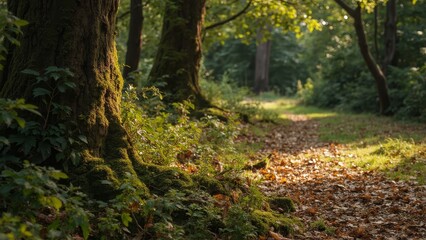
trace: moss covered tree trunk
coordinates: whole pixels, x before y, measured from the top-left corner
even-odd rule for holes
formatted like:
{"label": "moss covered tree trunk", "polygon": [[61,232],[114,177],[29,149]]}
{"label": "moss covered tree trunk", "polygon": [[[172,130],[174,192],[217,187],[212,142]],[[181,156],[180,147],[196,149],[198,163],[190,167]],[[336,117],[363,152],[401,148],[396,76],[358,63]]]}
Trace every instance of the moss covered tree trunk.
{"label": "moss covered tree trunk", "polygon": [[[72,107],[72,121],[77,122],[80,129],[87,137],[89,143],[83,154],[84,158],[83,162],[70,172],[76,182],[88,192],[96,196],[108,196],[114,188],[101,184],[100,180],[109,180],[117,184],[126,172],[136,174],[134,166],[142,164],[136,158],[129,140],[120,120],[120,103],[123,80],[119,69],[114,38],[115,34],[115,21],[119,0],[60,0],[39,0],[35,1],[21,0],[8,0],[8,6],[10,11],[20,18],[27,20],[30,24],[24,28],[24,34],[20,40],[21,46],[10,49],[4,72],[0,80],[1,91],[0,96],[7,98],[26,98],[29,103],[32,98],[33,79],[21,73],[25,68],[40,71],[49,66],[68,67],[74,74],[73,80],[77,86],[72,94],[60,96],[54,101]],[[143,183],[139,181],[140,186],[144,187]]]}
{"label": "moss covered tree trunk", "polygon": [[159,88],[167,94],[165,101],[172,102],[185,100],[192,96],[197,106],[205,106],[207,103],[202,96],[199,84],[199,74],[201,55],[201,33],[205,12],[205,0],[172,0],[167,2],[164,15],[162,32],[159,47],[149,79],[155,82],[165,82],[166,86]]}

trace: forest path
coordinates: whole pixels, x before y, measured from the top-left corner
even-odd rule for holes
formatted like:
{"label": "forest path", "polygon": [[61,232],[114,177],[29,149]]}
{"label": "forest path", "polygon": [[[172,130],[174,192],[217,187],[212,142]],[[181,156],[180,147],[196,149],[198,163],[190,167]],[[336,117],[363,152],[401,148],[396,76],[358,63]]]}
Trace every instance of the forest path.
{"label": "forest path", "polygon": [[357,158],[348,150],[352,145],[319,140],[319,121],[305,114],[294,114],[286,112],[286,123],[268,127],[268,132],[265,136],[251,138],[252,142],[263,143],[263,148],[259,151],[263,156],[268,156],[269,162],[267,167],[256,172],[264,180],[259,187],[268,195],[290,197],[296,204],[296,212],[293,214],[302,220],[304,227],[300,232],[291,238],[298,239],[426,239],[426,186],[413,181],[398,181],[387,178],[384,174],[377,171],[366,171],[343,159]]}

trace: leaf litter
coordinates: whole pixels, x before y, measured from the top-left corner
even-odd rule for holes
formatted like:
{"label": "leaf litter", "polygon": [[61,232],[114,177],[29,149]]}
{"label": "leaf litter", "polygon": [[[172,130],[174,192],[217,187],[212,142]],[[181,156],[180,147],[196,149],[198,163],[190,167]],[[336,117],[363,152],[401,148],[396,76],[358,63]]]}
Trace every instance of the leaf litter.
{"label": "leaf litter", "polygon": [[[348,166],[340,161],[346,145],[322,142],[318,139],[318,123],[314,120],[302,115],[290,115],[291,123],[286,125],[276,125],[265,137],[244,136],[242,140],[254,143],[264,143],[264,147],[257,153],[258,157],[268,156],[269,164],[263,169],[253,169],[254,174],[263,180],[259,186],[266,195],[290,197],[297,205],[294,215],[300,218],[305,226],[304,230],[294,235],[292,239],[426,239],[426,186],[415,182],[390,180],[380,173],[371,171],[365,171],[355,166]],[[310,227],[315,221],[324,221],[329,231],[323,231]]]}

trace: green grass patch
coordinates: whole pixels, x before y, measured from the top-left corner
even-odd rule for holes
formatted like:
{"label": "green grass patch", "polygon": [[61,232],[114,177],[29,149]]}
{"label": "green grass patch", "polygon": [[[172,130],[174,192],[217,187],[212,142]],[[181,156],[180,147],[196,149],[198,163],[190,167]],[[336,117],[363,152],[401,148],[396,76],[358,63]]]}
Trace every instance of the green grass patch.
{"label": "green grass patch", "polygon": [[340,144],[344,144],[345,148],[341,150],[344,157],[340,159],[349,164],[354,164],[366,170],[373,170],[385,172],[392,179],[415,180],[422,184],[426,184],[426,125],[424,124],[396,121],[394,118],[378,116],[370,114],[358,114],[336,111],[309,106],[300,105],[298,99],[281,98],[273,100],[263,101],[261,98],[256,101],[262,101],[262,106],[266,109],[276,112],[284,121],[289,121],[288,114],[302,115],[318,123],[318,130],[320,141]]}

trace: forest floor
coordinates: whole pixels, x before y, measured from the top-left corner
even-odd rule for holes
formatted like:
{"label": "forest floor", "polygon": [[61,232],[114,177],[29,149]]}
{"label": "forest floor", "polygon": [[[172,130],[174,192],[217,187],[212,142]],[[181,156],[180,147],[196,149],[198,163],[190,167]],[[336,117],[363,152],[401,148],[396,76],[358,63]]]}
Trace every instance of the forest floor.
{"label": "forest floor", "polygon": [[351,114],[328,111],[310,107],[297,106],[295,100],[287,99],[276,99],[262,104],[267,108],[277,112],[282,120],[277,124],[260,124],[251,127],[250,134],[244,135],[244,140],[258,148],[252,154],[263,157],[268,163],[265,168],[256,170],[255,174],[261,179],[260,188],[268,195],[290,197],[296,204],[296,211],[294,215],[301,219],[303,226],[291,239],[426,239],[426,125],[400,122],[387,118],[370,115]]}

